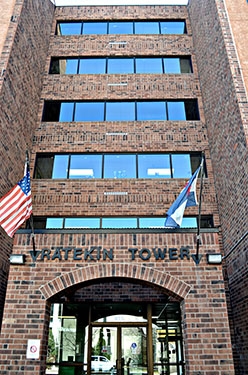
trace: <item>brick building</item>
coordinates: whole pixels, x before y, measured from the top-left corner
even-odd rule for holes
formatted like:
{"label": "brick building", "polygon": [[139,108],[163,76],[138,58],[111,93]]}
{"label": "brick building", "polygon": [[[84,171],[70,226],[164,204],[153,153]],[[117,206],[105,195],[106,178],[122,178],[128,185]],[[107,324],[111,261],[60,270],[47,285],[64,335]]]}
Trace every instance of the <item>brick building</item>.
{"label": "brick building", "polygon": [[[0,122],[2,131],[1,148],[2,163],[0,191],[2,197],[22,176],[26,148],[30,149],[35,249],[32,245],[31,229],[22,227],[12,241],[1,229],[1,303],[0,374],[78,374],[96,372],[127,374],[245,374],[248,362],[247,311],[247,137],[246,53],[240,33],[247,18],[247,3],[239,0],[240,15],[230,0],[204,0],[191,0],[188,6],[120,6],[54,7],[50,1],[18,0],[0,2],[3,13],[0,69],[1,109]],[[204,151],[204,172],[201,211],[201,241],[198,259],[196,249],[198,207],[187,207],[182,227],[178,229],[165,229],[163,225],[166,212],[199,164]],[[9,264],[10,253],[25,256],[23,264]],[[209,254],[222,256],[222,263],[211,263]]]}

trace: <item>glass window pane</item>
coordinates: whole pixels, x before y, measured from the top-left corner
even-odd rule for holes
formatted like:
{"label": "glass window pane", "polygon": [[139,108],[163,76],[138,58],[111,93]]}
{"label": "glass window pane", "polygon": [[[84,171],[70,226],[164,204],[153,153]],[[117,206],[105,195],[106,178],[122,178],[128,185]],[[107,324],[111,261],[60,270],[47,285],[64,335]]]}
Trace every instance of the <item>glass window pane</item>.
{"label": "glass window pane", "polygon": [[102,221],[102,228],[137,228],[137,219],[135,218],[121,218],[118,217],[114,218],[103,218]]}
{"label": "glass window pane", "polygon": [[139,227],[142,228],[164,228],[165,217],[151,217],[149,218],[140,218],[139,221]]}
{"label": "glass window pane", "polygon": [[100,219],[98,218],[66,218],[64,228],[100,228]]}
{"label": "glass window pane", "polygon": [[92,58],[93,59],[89,58],[90,59],[80,59],[79,72],[79,74],[105,74],[106,72],[106,59],[104,58],[100,58],[96,59]]}
{"label": "glass window pane", "polygon": [[103,121],[104,119],[104,103],[102,102],[85,102],[81,103],[76,103],[75,114],[75,121]]}
{"label": "glass window pane", "polygon": [[64,22],[66,23],[61,23],[59,24],[58,33],[60,35],[76,35],[81,34],[81,30],[82,24],[81,22],[77,23],[78,22],[69,22],[71,23]]}
{"label": "glass window pane", "polygon": [[69,178],[74,179],[72,178],[82,179],[101,178],[102,170],[102,155],[72,155],[71,158],[69,174]]}
{"label": "glass window pane", "polygon": [[54,159],[54,157],[49,155],[50,156],[38,156],[36,160],[35,171],[35,175],[33,176],[37,179],[48,179],[52,178],[52,174]]}
{"label": "glass window pane", "polygon": [[185,107],[184,102],[169,102],[167,103],[168,107],[168,120],[186,120],[186,118]]}
{"label": "glass window pane", "polygon": [[187,217],[183,217],[182,224],[181,223],[181,228],[197,228],[197,219],[192,217],[193,218]]}
{"label": "glass window pane", "polygon": [[60,108],[59,121],[62,122],[71,122],[73,119],[73,115],[74,103],[72,102],[62,102]]}
{"label": "glass window pane", "polygon": [[164,58],[164,69],[165,73],[180,73],[180,62],[179,58]]}
{"label": "glass window pane", "polygon": [[181,73],[192,73],[191,61],[190,58],[181,58],[180,61],[180,65]]}
{"label": "glass window pane", "polygon": [[170,160],[169,155],[163,154],[154,155],[152,154],[141,154],[143,155],[138,155],[138,178],[171,178]]}
{"label": "glass window pane", "polygon": [[55,228],[53,229],[59,228],[63,228],[63,218],[47,218],[46,223],[46,229],[50,229]]}
{"label": "glass window pane", "polygon": [[136,178],[136,159],[135,155],[124,155],[118,154],[120,155],[105,155],[104,158],[104,178],[115,178],[113,179],[122,178]]}
{"label": "glass window pane", "polygon": [[106,121],[131,121],[135,120],[135,103],[131,102],[107,102],[106,105]]}
{"label": "glass window pane", "polygon": [[107,22],[86,22],[84,23],[83,24],[83,34],[107,34]]}
{"label": "glass window pane", "polygon": [[130,73],[134,73],[134,59],[132,58],[109,58],[108,60],[107,73],[112,74],[120,74],[124,73],[125,74]]}
{"label": "glass window pane", "polygon": [[77,74],[78,64],[78,59],[67,59],[63,60],[60,60],[60,74]]}
{"label": "glass window pane", "polygon": [[184,34],[185,32],[185,22],[183,21],[170,21],[166,22],[160,22],[161,28],[161,34]]}
{"label": "glass window pane", "polygon": [[135,22],[135,34],[159,34],[159,23],[157,22]]}
{"label": "glass window pane", "polygon": [[173,177],[176,178],[190,178],[192,174],[191,167],[190,155],[188,154],[172,154],[172,163]]}
{"label": "glass window pane", "polygon": [[69,155],[55,155],[54,160],[53,170],[52,177],[53,179],[62,178],[67,178],[68,168]]}
{"label": "glass window pane", "polygon": [[166,120],[165,102],[137,102],[137,120]]}
{"label": "glass window pane", "polygon": [[131,22],[109,22],[109,34],[133,34],[133,23]]}
{"label": "glass window pane", "polygon": [[136,73],[163,73],[162,66],[162,59],[160,58],[136,58]]}

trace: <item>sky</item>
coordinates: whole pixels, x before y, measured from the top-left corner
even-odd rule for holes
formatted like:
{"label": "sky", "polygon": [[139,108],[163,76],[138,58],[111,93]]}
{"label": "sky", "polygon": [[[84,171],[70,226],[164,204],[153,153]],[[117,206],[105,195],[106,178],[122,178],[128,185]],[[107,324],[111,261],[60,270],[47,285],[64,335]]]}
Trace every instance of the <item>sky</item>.
{"label": "sky", "polygon": [[188,4],[188,0],[50,0],[57,6],[63,6],[70,5],[68,6],[88,5],[141,5],[186,5]]}

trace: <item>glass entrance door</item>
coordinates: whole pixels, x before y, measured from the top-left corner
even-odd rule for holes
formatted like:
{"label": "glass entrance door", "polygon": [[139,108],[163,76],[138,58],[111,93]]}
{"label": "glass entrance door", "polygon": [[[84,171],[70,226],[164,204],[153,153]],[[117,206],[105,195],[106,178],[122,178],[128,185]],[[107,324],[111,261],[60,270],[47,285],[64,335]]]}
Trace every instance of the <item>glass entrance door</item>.
{"label": "glass entrance door", "polygon": [[46,375],[180,375],[184,375],[183,347],[179,304],[174,302],[165,304],[159,303],[145,304],[130,303],[123,304],[117,303],[96,303],[53,305],[50,323],[48,346]]}
{"label": "glass entrance door", "polygon": [[128,327],[126,322],[115,325],[113,322],[110,326],[107,323],[101,326],[92,326],[92,335],[91,358],[90,369],[87,369],[90,374],[122,375],[138,375],[147,374],[147,329],[145,324],[140,325],[136,322],[129,322]]}

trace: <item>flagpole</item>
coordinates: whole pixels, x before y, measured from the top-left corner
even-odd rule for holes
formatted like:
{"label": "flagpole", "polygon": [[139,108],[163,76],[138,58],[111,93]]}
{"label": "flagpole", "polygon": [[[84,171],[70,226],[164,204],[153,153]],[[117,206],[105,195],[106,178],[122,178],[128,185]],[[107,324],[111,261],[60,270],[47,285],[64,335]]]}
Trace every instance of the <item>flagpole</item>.
{"label": "flagpole", "polygon": [[[32,212],[29,219],[31,230],[31,236],[33,251],[35,257],[36,254],[35,237],[34,232],[33,215],[33,214]],[[27,149],[26,152],[26,158],[25,169],[28,165],[29,168],[29,154]]]}
{"label": "flagpole", "polygon": [[198,262],[200,261],[199,256],[199,249],[201,242],[201,236],[200,232],[201,226],[201,209],[202,197],[203,181],[203,177],[204,173],[203,169],[204,153],[202,153],[201,168],[200,188],[199,199],[198,214],[197,229],[196,248],[196,261]]}

